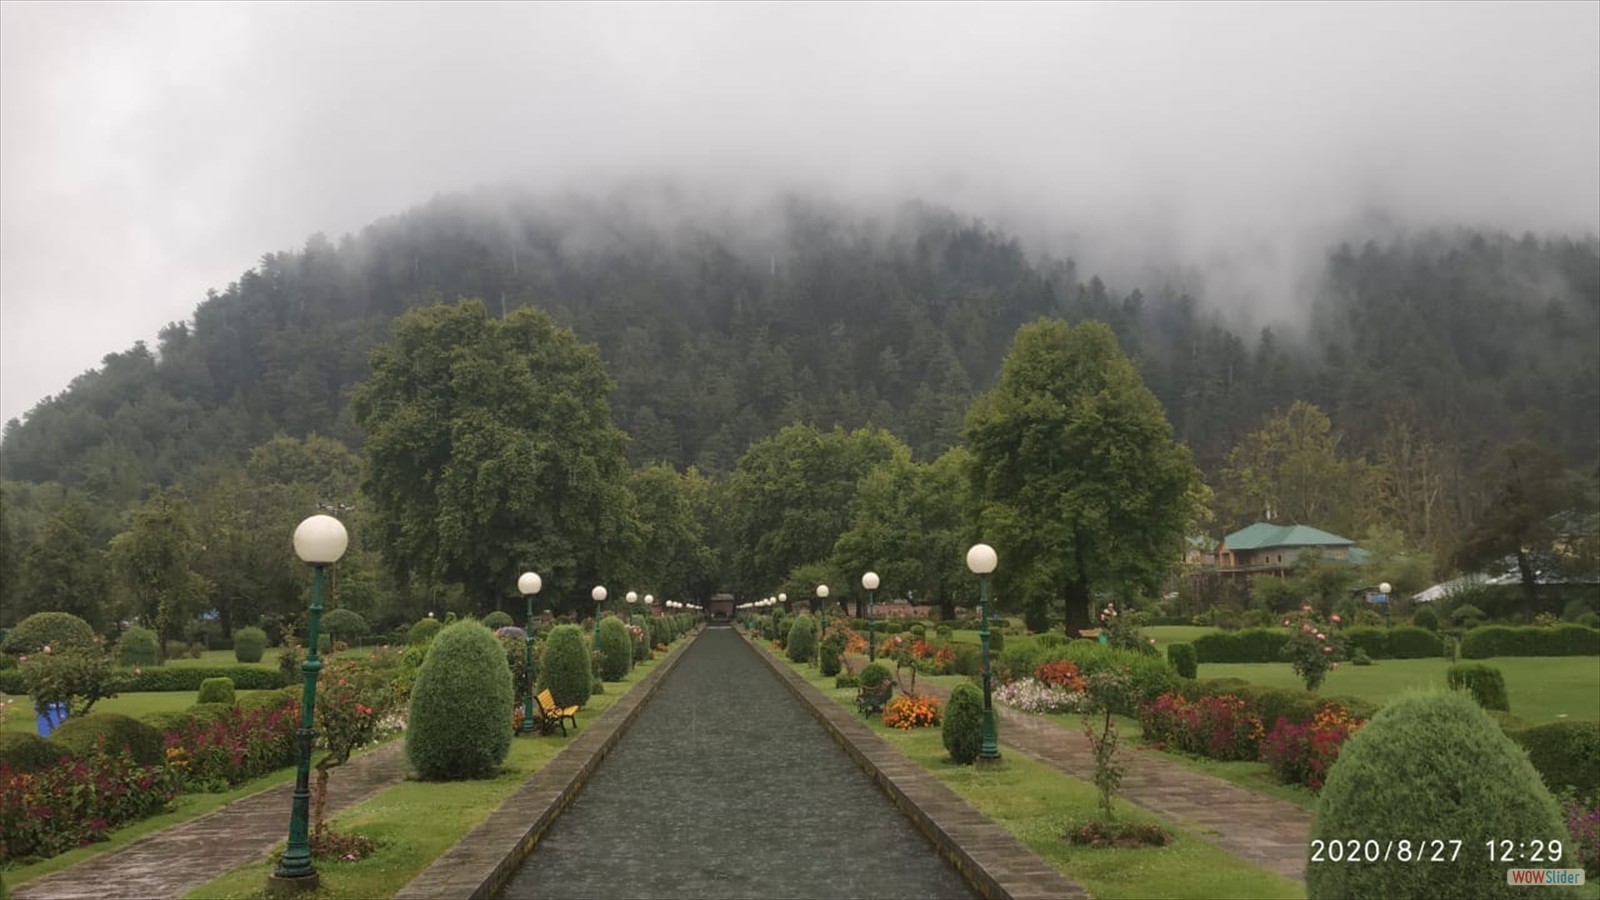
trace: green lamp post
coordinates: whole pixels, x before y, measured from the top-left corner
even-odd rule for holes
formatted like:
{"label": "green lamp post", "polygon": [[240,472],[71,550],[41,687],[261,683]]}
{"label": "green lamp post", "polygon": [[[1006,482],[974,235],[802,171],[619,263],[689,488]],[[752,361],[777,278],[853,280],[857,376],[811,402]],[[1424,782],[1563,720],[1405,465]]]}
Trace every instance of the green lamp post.
{"label": "green lamp post", "polygon": [[980,577],[980,639],[982,654],[982,678],[984,698],[981,745],[977,761],[979,765],[994,764],[1000,761],[995,714],[992,703],[992,677],[989,646],[989,619],[987,579],[997,566],[997,554],[990,545],[979,543],[970,548],[966,557],[966,563],[970,571]]}
{"label": "green lamp post", "polygon": [[343,523],[331,516],[319,514],[303,520],[293,533],[293,544],[296,554],[313,568],[313,574],[307,656],[301,666],[304,680],[301,727],[297,730],[298,763],[289,829],[288,846],[268,881],[274,889],[313,890],[319,883],[319,876],[313,865],[309,844],[309,824],[310,798],[309,779],[311,748],[313,735],[316,681],[323,663],[317,654],[326,567],[338,561],[348,547],[348,535]]}
{"label": "green lamp post", "polygon": [[864,589],[868,592],[867,611],[867,617],[869,628],[869,661],[875,661],[875,623],[873,617],[874,592],[879,587],[880,581],[879,576],[874,572],[869,571],[862,576],[861,583]]}
{"label": "green lamp post", "polygon": [[542,580],[537,573],[530,571],[522,574],[518,580],[518,589],[524,595],[526,603],[525,648],[525,662],[526,692],[524,710],[523,733],[531,733],[536,725],[533,710],[533,679],[532,648],[534,628],[533,617],[533,598],[542,589]]}
{"label": "green lamp post", "polygon": [[822,635],[825,629],[824,608],[830,591],[826,584],[819,584],[816,589],[816,595],[818,599],[817,619],[818,627],[816,646],[816,660],[820,669],[820,651],[822,640]]}
{"label": "green lamp post", "polygon": [[599,646],[601,605],[607,596],[607,589],[601,585],[596,585],[591,591],[591,597],[595,603],[594,628],[592,648],[597,650]]}

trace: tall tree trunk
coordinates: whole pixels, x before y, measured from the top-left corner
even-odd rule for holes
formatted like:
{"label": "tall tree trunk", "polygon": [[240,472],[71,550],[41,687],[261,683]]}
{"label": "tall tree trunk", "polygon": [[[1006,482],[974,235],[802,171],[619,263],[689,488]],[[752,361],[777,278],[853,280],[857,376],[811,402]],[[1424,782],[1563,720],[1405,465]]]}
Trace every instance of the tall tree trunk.
{"label": "tall tree trunk", "polygon": [[1525,621],[1531,621],[1536,612],[1538,603],[1537,576],[1527,553],[1519,547],[1517,554],[1517,561],[1520,577],[1526,596],[1526,603],[1524,617]]}
{"label": "tall tree trunk", "polygon": [[1067,586],[1064,606],[1065,630],[1066,637],[1070,640],[1079,637],[1079,631],[1093,627],[1090,612],[1091,599],[1087,579],[1080,577],[1069,582]]}

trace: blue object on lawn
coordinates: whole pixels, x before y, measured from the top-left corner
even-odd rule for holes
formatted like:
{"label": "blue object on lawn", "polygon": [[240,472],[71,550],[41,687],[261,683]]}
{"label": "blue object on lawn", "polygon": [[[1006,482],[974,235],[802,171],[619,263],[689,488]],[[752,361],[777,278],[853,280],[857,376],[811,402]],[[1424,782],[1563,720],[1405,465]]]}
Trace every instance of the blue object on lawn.
{"label": "blue object on lawn", "polygon": [[67,704],[58,702],[49,704],[44,712],[39,713],[37,717],[37,732],[40,737],[48,738],[68,717]]}

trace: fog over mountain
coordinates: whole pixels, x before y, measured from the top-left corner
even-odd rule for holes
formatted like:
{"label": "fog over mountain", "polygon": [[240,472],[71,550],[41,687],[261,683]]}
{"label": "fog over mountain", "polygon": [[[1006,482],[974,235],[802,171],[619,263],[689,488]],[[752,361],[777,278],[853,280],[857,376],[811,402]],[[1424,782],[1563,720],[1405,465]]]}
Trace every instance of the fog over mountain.
{"label": "fog over mountain", "polygon": [[885,214],[916,198],[942,204],[1016,234],[1032,252],[1067,257],[1129,289],[1175,278],[1237,317],[1294,324],[1306,307],[1306,279],[1320,269],[1330,243],[1442,225],[1593,236],[1600,220],[1600,3],[1425,4],[412,4],[0,5],[0,422],[20,415],[109,354],[191,315],[208,288],[223,288],[266,253],[300,246],[315,231],[337,236],[445,193],[507,183],[604,198],[640,185],[677,185],[658,206],[661,222],[727,215],[758,235],[774,197],[795,192]]}

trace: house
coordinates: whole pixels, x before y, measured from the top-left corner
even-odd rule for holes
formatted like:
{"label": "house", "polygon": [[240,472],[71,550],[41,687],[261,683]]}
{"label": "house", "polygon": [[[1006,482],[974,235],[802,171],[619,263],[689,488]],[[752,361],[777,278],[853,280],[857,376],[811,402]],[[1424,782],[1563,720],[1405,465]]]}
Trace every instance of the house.
{"label": "house", "polygon": [[1305,525],[1279,525],[1259,522],[1226,536],[1216,551],[1217,573],[1227,576],[1246,577],[1262,574],[1287,576],[1302,552],[1309,549],[1319,551],[1324,559],[1339,560],[1358,566],[1367,560],[1367,552],[1355,546],[1355,541]]}

